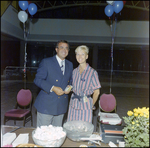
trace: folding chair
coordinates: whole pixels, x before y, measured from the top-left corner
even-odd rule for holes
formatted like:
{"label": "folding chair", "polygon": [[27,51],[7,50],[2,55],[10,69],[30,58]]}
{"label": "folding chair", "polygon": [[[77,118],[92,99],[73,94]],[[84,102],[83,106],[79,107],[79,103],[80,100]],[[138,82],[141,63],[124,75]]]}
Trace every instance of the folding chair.
{"label": "folding chair", "polygon": [[6,122],[10,120],[14,120],[14,124],[16,125],[16,120],[23,120],[23,125],[24,127],[26,123],[31,120],[31,126],[33,126],[32,119],[32,94],[30,90],[29,89],[25,90],[26,89],[21,89],[18,93],[17,95],[17,99],[15,109],[12,109],[6,112],[4,116],[4,126]]}

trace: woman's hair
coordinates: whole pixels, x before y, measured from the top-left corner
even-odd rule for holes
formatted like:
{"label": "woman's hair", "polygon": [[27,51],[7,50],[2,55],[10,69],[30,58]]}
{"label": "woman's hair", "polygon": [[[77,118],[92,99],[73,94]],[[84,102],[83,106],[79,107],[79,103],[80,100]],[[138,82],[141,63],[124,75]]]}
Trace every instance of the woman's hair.
{"label": "woman's hair", "polygon": [[79,46],[75,49],[75,53],[78,53],[76,52],[83,50],[81,51],[85,51],[88,55],[89,51],[89,49],[86,45],[82,45],[80,46]]}

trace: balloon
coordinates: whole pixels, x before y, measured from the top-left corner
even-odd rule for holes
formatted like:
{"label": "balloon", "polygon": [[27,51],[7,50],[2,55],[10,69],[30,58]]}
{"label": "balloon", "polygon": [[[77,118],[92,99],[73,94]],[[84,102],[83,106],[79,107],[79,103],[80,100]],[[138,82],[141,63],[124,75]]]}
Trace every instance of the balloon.
{"label": "balloon", "polygon": [[113,4],[114,10],[117,14],[118,13],[122,10],[123,6],[123,1],[115,1],[114,6]]}
{"label": "balloon", "polygon": [[108,4],[113,5],[114,3],[114,1],[106,1]]}
{"label": "balloon", "polygon": [[18,17],[20,21],[24,23],[24,21],[25,23],[28,18],[28,15],[25,11],[21,11],[18,13]]}
{"label": "balloon", "polygon": [[30,14],[33,15],[37,12],[37,6],[33,3],[31,3],[28,8]]}
{"label": "balloon", "polygon": [[28,1],[19,1],[19,5],[22,10],[26,10],[28,7]]}
{"label": "balloon", "polygon": [[113,12],[114,14],[113,6],[112,5],[108,5],[104,8],[106,9],[104,10],[106,15],[109,17],[112,16]]}

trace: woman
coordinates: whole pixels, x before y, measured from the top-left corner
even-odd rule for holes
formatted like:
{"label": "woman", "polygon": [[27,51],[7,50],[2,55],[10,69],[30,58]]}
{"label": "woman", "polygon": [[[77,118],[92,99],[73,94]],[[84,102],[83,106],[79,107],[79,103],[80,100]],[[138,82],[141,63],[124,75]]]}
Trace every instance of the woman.
{"label": "woman", "polygon": [[[73,79],[72,83],[73,87],[73,93],[70,100],[69,109],[68,114],[67,121],[80,120],[92,123],[92,112],[94,105],[96,102],[100,93],[101,84],[100,84],[98,76],[97,71],[92,68],[86,61],[88,58],[89,49],[87,46],[83,45],[79,46],[75,49],[75,50],[77,62],[79,63],[79,66],[73,70],[72,79]],[[91,99],[91,95],[93,96]]]}

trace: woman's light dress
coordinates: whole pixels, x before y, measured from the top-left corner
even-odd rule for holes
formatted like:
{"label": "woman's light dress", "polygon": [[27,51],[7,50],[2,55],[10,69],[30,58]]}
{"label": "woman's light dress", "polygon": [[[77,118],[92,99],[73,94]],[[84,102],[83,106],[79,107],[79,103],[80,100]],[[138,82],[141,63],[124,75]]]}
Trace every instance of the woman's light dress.
{"label": "woman's light dress", "polygon": [[[92,114],[93,100],[91,97],[91,96],[96,89],[101,88],[101,86],[98,75],[97,71],[92,68],[88,63],[84,71],[83,71],[81,75],[79,71],[79,66],[73,70],[72,78],[73,80],[72,84],[73,86],[73,93],[71,96],[70,102],[69,104],[69,108],[67,121],[79,120],[86,121],[91,123],[92,121]],[[80,101],[77,97],[73,96],[76,94],[78,96],[82,96],[80,99]],[[87,97],[84,97],[85,96]],[[87,99],[84,99],[85,98]]]}

